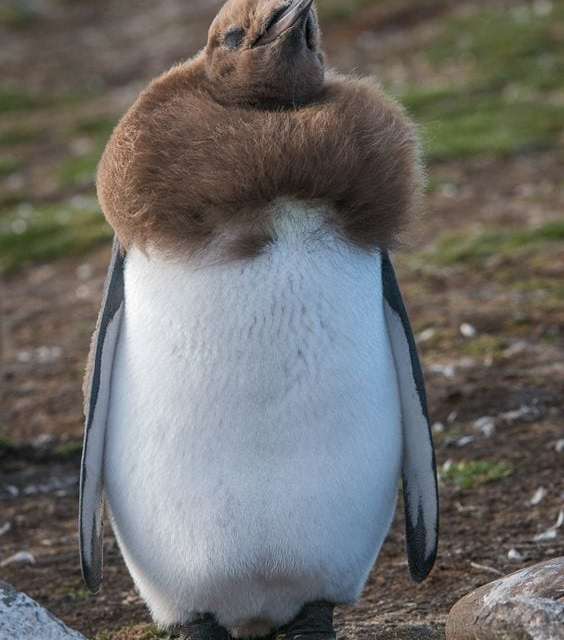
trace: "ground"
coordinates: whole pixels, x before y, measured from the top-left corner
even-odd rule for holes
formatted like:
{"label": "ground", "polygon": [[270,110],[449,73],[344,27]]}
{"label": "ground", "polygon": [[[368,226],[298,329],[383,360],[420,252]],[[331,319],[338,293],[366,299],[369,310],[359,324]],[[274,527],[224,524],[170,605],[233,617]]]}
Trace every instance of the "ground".
{"label": "ground", "polygon": [[[425,366],[441,481],[441,545],[436,568],[427,582],[416,586],[408,580],[401,511],[359,605],[338,610],[339,633],[355,638],[380,626],[430,623],[440,629],[453,602],[476,586],[534,562],[564,554],[564,529],[552,528],[563,505],[564,424],[564,149],[564,5],[560,2],[379,0],[319,2],[329,61],[342,71],[373,75],[402,100],[421,127],[429,177],[424,213],[395,257]],[[108,527],[104,587],[99,596],[88,595],[81,582],[77,550],[77,482],[82,426],[80,387],[89,340],[99,304],[111,233],[98,211],[93,185],[97,159],[113,124],[148,79],[202,47],[208,23],[219,3],[212,0],[121,3],[115,0],[93,3],[65,0],[9,1],[0,8],[0,266],[2,270],[2,414],[0,426],[0,563],[21,550],[32,554],[35,562],[0,564],[0,577],[37,599],[70,625],[97,640],[127,640],[157,637],[143,603],[138,599]]]}

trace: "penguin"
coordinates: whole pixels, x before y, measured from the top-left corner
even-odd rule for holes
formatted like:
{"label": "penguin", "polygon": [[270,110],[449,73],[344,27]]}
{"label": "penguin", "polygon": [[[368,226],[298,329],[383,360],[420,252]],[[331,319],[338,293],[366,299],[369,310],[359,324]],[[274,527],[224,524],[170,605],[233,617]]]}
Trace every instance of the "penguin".
{"label": "penguin", "polygon": [[97,592],[102,582],[103,516],[105,506],[129,571],[156,624],[188,638],[262,637],[278,631],[293,639],[305,633],[322,640],[333,638],[332,607],[358,600],[392,523],[400,482],[403,490],[409,570],[414,581],[424,580],[436,560],[438,533],[438,498],[435,461],[422,372],[411,327],[390,256],[405,226],[419,209],[423,180],[416,128],[403,109],[370,79],[341,76],[326,66],[314,0],[228,0],[213,21],[205,48],[195,57],[170,69],[147,87],[115,128],[98,166],[97,189],[102,209],[116,236],[85,380],[85,435],[80,484],[80,548],[83,577],[90,590]]}

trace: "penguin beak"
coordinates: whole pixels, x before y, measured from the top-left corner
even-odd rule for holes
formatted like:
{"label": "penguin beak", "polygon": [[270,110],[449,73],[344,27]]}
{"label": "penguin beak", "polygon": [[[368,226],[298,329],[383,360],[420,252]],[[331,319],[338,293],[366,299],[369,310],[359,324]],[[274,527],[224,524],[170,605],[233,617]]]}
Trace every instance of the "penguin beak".
{"label": "penguin beak", "polygon": [[314,0],[294,0],[285,11],[278,16],[276,18],[254,44],[253,47],[263,46],[272,43],[283,35],[291,30],[299,23],[305,21],[313,4]]}

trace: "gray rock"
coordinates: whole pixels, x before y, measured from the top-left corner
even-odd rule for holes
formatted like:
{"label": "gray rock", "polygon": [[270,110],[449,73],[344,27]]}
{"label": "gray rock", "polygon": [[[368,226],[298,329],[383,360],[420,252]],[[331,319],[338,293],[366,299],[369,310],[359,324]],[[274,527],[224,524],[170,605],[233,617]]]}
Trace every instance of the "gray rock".
{"label": "gray rock", "polygon": [[564,556],[537,564],[487,584],[462,598],[452,609],[447,620],[446,631],[447,640],[564,640]]}
{"label": "gray rock", "polygon": [[24,594],[16,591],[12,586],[0,580],[0,640],[85,640],[84,636],[72,630],[33,600]]}

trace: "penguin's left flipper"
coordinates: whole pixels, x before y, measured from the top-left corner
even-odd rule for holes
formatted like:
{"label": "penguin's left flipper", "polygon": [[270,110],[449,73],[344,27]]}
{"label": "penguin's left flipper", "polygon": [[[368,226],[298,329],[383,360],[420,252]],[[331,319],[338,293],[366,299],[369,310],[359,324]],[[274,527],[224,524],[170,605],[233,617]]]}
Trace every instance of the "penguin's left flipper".
{"label": "penguin's left flipper", "polygon": [[397,373],[400,396],[404,445],[403,456],[402,478],[406,525],[408,561],[411,577],[417,582],[424,580],[432,569],[436,558],[438,539],[438,490],[435,457],[427,409],[425,386],[416,346],[409,319],[389,255],[382,253],[382,271],[385,313]]}
{"label": "penguin's left flipper", "polygon": [[114,239],[112,257],[106,280],[101,308],[91,347],[90,365],[85,384],[85,431],[80,480],[79,534],[81,565],[84,582],[93,593],[99,590],[102,579],[103,545],[103,454],[110,395],[111,375],[124,306],[124,253],[117,239]]}

